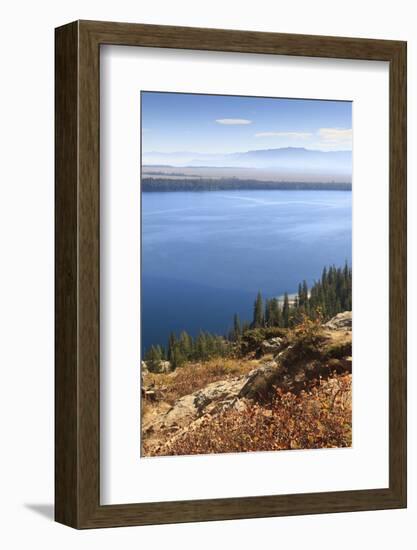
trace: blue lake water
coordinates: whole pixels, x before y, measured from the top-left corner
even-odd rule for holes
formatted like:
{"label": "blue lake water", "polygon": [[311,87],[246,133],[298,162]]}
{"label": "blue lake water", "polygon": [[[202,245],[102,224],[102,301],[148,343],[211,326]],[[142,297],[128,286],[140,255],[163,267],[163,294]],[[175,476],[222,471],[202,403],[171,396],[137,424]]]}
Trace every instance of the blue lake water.
{"label": "blue lake water", "polygon": [[196,336],[200,329],[220,334],[226,333],[232,325],[233,313],[238,313],[242,319],[251,320],[254,299],[259,289],[265,297],[279,296],[286,292],[297,292],[298,283],[304,279],[310,284],[321,275],[323,267],[330,264],[343,265],[346,260],[351,263],[352,208],[350,191],[280,191],[276,190],[242,191],[228,191],[142,193],[142,350],[147,349],[152,344],[166,344],[169,333],[184,330]]}

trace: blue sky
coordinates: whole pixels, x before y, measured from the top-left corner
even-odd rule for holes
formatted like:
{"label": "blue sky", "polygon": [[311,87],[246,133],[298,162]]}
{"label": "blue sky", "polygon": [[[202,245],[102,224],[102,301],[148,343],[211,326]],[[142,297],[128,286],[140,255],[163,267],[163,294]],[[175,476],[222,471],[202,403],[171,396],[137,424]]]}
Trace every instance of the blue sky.
{"label": "blue sky", "polygon": [[186,151],[204,153],[223,153],[283,147],[304,147],[309,149],[332,150],[352,150],[352,102],[248,97],[149,92],[141,92],[142,116],[142,144],[143,152],[173,152]]}

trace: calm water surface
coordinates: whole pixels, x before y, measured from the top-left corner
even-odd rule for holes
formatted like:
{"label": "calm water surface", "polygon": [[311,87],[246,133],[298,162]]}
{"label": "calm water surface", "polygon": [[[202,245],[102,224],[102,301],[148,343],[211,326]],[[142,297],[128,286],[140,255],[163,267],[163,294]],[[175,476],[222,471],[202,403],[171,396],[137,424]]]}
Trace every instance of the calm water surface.
{"label": "calm water surface", "polygon": [[265,191],[178,192],[142,193],[142,350],[147,349],[152,344],[166,344],[169,332],[185,330],[194,335],[203,330],[223,334],[231,327],[233,313],[238,313],[242,319],[251,319],[253,302],[259,289],[265,297],[280,296],[286,291],[290,293],[297,291],[298,283],[304,279],[310,284],[321,275],[323,267],[330,264],[342,265],[346,260],[351,263],[351,191]]}

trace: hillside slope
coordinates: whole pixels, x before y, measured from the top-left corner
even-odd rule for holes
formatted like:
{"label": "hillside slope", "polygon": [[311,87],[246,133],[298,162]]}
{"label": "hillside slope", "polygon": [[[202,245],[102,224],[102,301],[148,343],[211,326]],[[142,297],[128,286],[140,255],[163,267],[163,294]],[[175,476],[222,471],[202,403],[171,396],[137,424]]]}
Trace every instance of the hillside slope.
{"label": "hillside slope", "polygon": [[282,336],[260,341],[250,340],[239,342],[240,357],[213,359],[205,363],[188,363],[175,371],[162,374],[144,372],[142,378],[142,455],[146,456],[277,450],[302,448],[345,447],[351,446],[351,312],[341,313],[323,326],[307,320],[293,329],[281,331]]}

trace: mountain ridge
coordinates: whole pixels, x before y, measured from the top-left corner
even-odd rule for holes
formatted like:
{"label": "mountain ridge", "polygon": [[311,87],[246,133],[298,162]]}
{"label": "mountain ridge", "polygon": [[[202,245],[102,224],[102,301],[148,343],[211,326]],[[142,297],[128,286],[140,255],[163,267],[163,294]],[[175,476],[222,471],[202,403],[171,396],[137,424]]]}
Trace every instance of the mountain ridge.
{"label": "mountain ridge", "polygon": [[240,152],[222,154],[210,153],[205,154],[184,152],[168,153],[151,152],[142,154],[142,165],[151,166],[161,166],[199,168],[251,168],[259,170],[268,169],[273,169],[300,174],[309,173],[317,173],[325,175],[333,174],[337,176],[351,176],[352,166],[352,151],[324,151],[316,149],[309,149],[302,147],[286,147],[280,148],[256,149]]}

